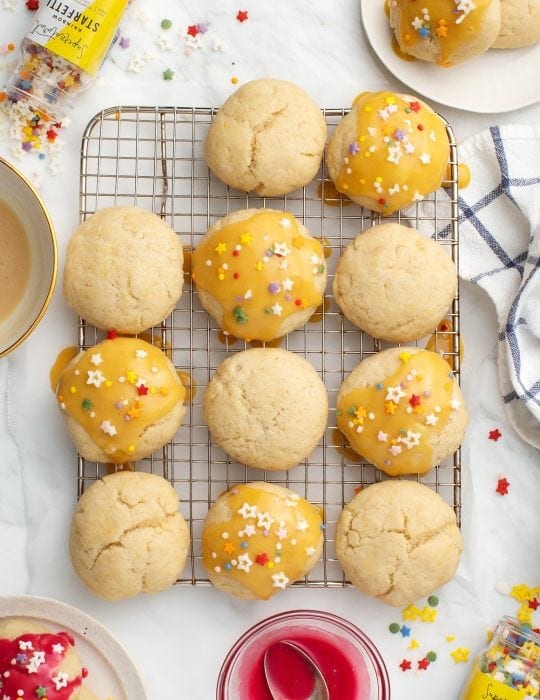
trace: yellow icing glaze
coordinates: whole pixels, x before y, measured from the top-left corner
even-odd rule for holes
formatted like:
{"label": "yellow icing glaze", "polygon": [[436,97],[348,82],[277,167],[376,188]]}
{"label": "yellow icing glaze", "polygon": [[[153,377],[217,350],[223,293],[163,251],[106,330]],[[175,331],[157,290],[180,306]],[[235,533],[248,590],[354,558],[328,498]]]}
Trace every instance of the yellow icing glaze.
{"label": "yellow icing glaze", "polygon": [[97,445],[108,454],[111,462],[120,464],[130,460],[144,431],[171,411],[178,402],[183,401],[186,392],[175,371],[171,367],[162,351],[150,344],[136,338],[120,337],[113,340],[106,340],[87,350],[75,364],[65,369],[60,375],[56,392],[59,405],[82,426]]}
{"label": "yellow icing glaze", "polygon": [[274,211],[260,211],[244,221],[227,225],[202,242],[192,254],[192,275],[197,287],[211,294],[223,308],[223,330],[232,335],[248,340],[270,340],[278,336],[284,319],[304,308],[320,306],[323,294],[315,288],[315,281],[325,270],[324,250],[320,241],[302,236],[296,219],[289,213]]}
{"label": "yellow icing glaze", "polygon": [[400,20],[398,30],[398,40],[403,51],[407,51],[409,47],[428,41],[436,44],[439,48],[437,63],[444,67],[449,67],[451,63],[451,58],[459,47],[471,40],[481,29],[485,14],[492,0],[418,0],[391,0],[392,4],[400,8]]}
{"label": "yellow icing glaze", "polygon": [[69,346],[62,349],[58,354],[56,359],[49,372],[49,378],[51,390],[55,393],[57,386],[59,377],[62,372],[78,353],[78,350],[76,346]]}
{"label": "yellow icing glaze", "polygon": [[357,121],[355,138],[348,146],[335,184],[338,190],[352,197],[366,197],[375,199],[378,211],[388,214],[421,199],[439,187],[445,174],[449,156],[449,144],[444,123],[439,116],[415,99],[406,100],[392,92],[382,91],[375,93],[362,93],[353,103]]}
{"label": "yellow icing glaze", "polygon": [[[453,324],[451,318],[445,318],[437,325],[437,333],[433,332],[428,339],[425,349],[430,351],[437,352],[446,361],[452,369],[456,369],[455,365],[454,342]],[[464,345],[460,334],[459,343],[459,356],[460,362],[463,361]]]}
{"label": "yellow icing glaze", "polygon": [[322,518],[320,509],[294,493],[285,498],[253,486],[241,484],[235,486],[223,496],[226,500],[231,516],[228,521],[204,526],[202,538],[203,564],[209,572],[217,574],[225,573],[249,589],[257,598],[266,599],[304,575],[306,562],[315,552],[321,536]]}
{"label": "yellow icing glaze", "polygon": [[405,347],[400,356],[401,364],[391,376],[376,384],[348,392],[338,403],[338,426],[349,441],[353,449],[389,475],[424,473],[432,467],[433,452],[426,438],[434,433],[438,434],[443,430],[452,411],[459,408],[459,401],[452,400],[454,380],[448,364],[438,354],[424,350],[411,355]]}

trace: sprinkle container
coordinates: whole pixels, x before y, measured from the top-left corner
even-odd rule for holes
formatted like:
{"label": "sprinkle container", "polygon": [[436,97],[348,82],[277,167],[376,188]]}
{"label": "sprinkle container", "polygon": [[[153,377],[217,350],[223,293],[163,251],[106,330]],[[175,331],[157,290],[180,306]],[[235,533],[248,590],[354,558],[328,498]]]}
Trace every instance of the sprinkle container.
{"label": "sprinkle container", "polygon": [[230,650],[223,664],[219,675],[215,700],[272,700],[265,681],[263,662],[265,650],[272,644],[282,640],[289,640],[301,647],[317,664],[327,683],[332,700],[390,700],[390,685],[387,669],[378,650],[370,639],[358,628],[347,620],[330,613],[312,610],[297,610],[277,614],[263,620],[245,632]]}
{"label": "sprinkle container", "polygon": [[523,624],[511,617],[504,617],[498,624],[489,646],[481,651],[474,664],[466,684],[460,696],[460,700],[517,700],[525,698],[540,699],[540,635],[527,624]]}

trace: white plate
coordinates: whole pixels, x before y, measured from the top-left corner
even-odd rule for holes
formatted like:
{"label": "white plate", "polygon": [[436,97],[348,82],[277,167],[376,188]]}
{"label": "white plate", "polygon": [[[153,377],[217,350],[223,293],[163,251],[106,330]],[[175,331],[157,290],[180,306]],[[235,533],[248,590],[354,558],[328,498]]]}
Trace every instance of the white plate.
{"label": "white plate", "polygon": [[490,50],[468,61],[448,69],[421,60],[408,62],[398,57],[392,48],[389,22],[384,10],[384,0],[360,0],[363,25],[372,48],[382,62],[393,75],[417,93],[445,105],[473,112],[486,113],[508,112],[540,101],[540,80],[538,75],[540,67],[540,44],[520,49]]}
{"label": "white plate", "polygon": [[66,604],[47,598],[32,596],[19,596],[15,597],[0,597],[0,619],[8,617],[20,617],[27,618],[35,623],[41,623],[54,632],[66,631],[74,637],[76,650],[80,657],[83,665],[89,672],[85,686],[100,699],[107,698],[114,700],[148,700],[142,681],[137,670],[118,640],[102,625],[81,611]]}

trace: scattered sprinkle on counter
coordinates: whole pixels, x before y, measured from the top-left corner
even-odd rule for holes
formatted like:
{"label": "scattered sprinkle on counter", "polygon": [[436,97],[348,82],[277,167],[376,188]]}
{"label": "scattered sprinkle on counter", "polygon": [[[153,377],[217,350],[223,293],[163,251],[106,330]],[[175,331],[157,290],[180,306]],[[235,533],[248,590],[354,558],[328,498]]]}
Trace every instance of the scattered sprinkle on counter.
{"label": "scattered sprinkle on counter", "polygon": [[504,477],[498,479],[497,485],[496,492],[502,496],[506,495],[508,494],[508,490],[510,486],[510,482]]}
{"label": "scattered sprinkle on counter", "polygon": [[492,440],[496,442],[502,437],[502,434],[497,427],[494,429],[489,431],[489,440]]}

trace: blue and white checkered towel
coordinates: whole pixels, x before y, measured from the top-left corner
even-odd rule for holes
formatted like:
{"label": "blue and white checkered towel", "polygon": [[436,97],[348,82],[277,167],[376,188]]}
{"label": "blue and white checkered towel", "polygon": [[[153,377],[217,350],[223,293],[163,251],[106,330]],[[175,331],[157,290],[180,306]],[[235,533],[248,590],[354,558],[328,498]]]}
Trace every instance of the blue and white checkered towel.
{"label": "blue and white checkered towel", "polygon": [[467,164],[471,172],[471,184],[460,192],[459,200],[460,238],[460,276],[484,289],[495,304],[499,323],[499,342],[498,355],[500,390],[511,423],[523,439],[540,450],[540,125],[490,127],[466,141],[458,147],[459,161]]}

